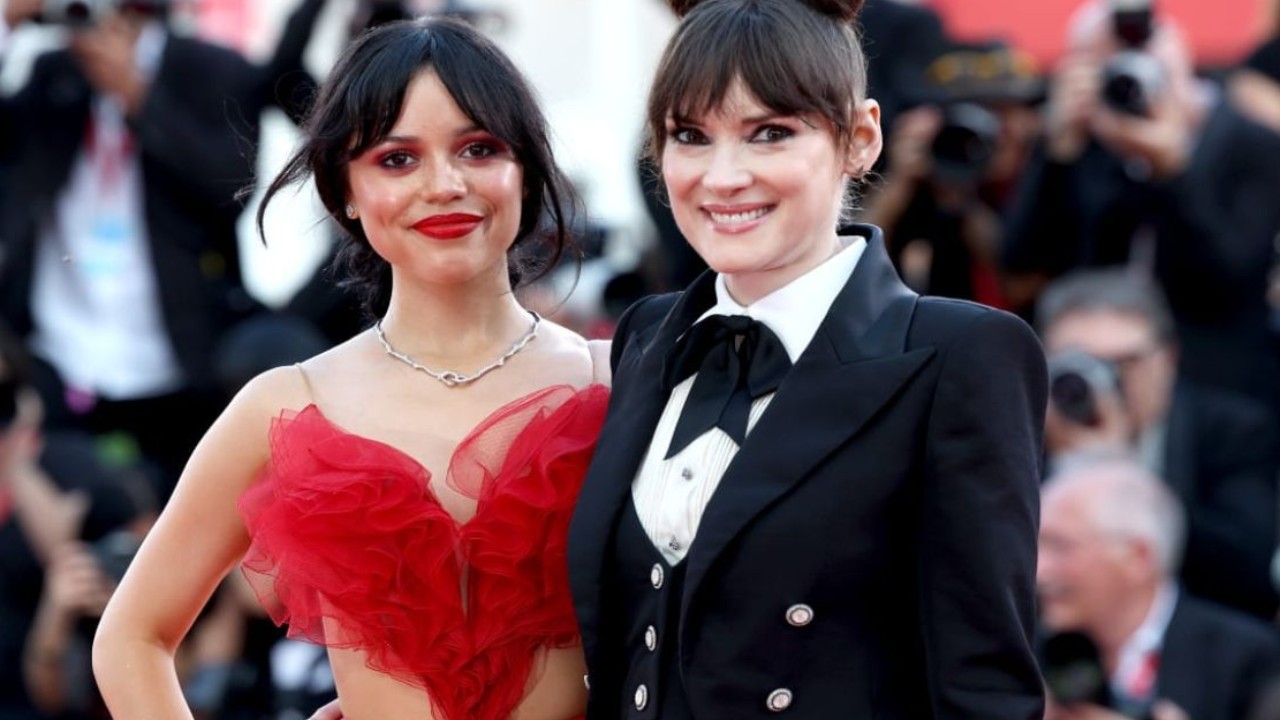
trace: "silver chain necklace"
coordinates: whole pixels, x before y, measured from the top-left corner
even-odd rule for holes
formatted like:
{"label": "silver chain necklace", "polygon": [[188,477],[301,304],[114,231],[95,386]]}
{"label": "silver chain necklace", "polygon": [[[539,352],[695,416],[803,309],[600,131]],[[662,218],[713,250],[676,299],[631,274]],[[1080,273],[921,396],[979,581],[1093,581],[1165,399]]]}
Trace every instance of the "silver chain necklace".
{"label": "silver chain necklace", "polygon": [[376,336],[388,355],[418,371],[425,373],[448,387],[454,387],[471,383],[503,365],[536,338],[541,318],[536,312],[528,311],[533,319],[530,329],[520,338],[501,356],[493,362],[471,375],[450,371],[439,372],[422,365],[410,356],[395,349],[387,340],[381,325],[381,318],[375,325]]}

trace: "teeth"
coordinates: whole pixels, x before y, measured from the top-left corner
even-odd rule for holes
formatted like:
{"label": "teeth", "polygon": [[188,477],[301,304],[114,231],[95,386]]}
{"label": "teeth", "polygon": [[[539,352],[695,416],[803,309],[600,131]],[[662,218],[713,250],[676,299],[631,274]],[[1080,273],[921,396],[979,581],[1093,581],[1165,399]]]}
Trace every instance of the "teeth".
{"label": "teeth", "polygon": [[727,214],[708,211],[710,216],[714,222],[725,224],[733,224],[749,222],[760,218],[766,215],[771,209],[767,207],[762,207],[755,210],[747,212]]}

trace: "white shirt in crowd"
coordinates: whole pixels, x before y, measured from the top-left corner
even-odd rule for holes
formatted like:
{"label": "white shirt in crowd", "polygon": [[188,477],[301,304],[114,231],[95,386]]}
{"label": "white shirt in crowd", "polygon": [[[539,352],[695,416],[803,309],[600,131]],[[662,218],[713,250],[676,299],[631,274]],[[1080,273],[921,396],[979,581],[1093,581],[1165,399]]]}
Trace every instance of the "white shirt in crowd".
{"label": "white shirt in crowd", "polygon": [[[52,364],[68,386],[114,400],[149,397],[179,389],[185,380],[164,325],[146,226],[144,188],[140,156],[118,99],[97,94],[93,99],[89,132],[75,159],[67,183],[57,199],[52,216],[43,221],[38,232],[31,304],[35,329],[30,342],[33,350]],[[168,37],[160,24],[148,24],[135,45],[135,63],[145,77],[154,77]]]}

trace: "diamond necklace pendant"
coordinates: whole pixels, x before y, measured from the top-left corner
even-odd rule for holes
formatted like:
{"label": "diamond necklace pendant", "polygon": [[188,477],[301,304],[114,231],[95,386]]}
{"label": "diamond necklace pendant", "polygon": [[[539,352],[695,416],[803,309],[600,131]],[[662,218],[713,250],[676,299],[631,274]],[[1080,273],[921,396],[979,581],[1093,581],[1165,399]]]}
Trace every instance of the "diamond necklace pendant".
{"label": "diamond necklace pendant", "polygon": [[448,387],[455,387],[470,384],[503,365],[536,338],[541,318],[536,312],[528,311],[532,317],[531,328],[520,338],[500,357],[471,375],[467,375],[453,371],[436,371],[421,364],[410,356],[395,349],[387,339],[381,325],[381,318],[375,325],[375,333],[386,354],[418,371],[425,373]]}

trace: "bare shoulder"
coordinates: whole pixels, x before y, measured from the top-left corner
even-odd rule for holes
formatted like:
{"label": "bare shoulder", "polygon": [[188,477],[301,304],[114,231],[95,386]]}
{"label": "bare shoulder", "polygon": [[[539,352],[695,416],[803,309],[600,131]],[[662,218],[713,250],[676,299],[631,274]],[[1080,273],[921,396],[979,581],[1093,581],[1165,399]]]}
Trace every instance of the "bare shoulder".
{"label": "bare shoulder", "polygon": [[298,364],[278,367],[265,371],[251,380],[238,392],[224,414],[236,425],[246,429],[262,430],[283,411],[299,410],[316,401],[317,390],[343,378],[350,378],[351,369],[360,363],[361,346],[357,337]]}
{"label": "bare shoulder", "polygon": [[350,384],[352,378],[373,370],[373,363],[383,359],[381,351],[373,352],[373,344],[368,336],[371,331],[364,331],[326,351],[295,365],[283,369],[294,373],[301,384],[302,395],[292,398],[304,405],[317,400],[317,394],[324,395],[337,388]]}
{"label": "bare shoulder", "polygon": [[309,396],[307,378],[300,366],[282,366],[264,372],[254,378],[238,392],[229,409],[238,408],[245,412],[265,413],[273,414],[281,409],[298,406],[306,403]]}
{"label": "bare shoulder", "polygon": [[228,467],[233,464],[242,464],[245,470],[250,470],[265,461],[269,451],[268,433],[272,422],[284,409],[299,409],[305,405],[307,395],[305,381],[297,367],[285,366],[266,371],[248,382],[232,399],[197,447],[183,479],[188,475],[199,475],[207,460],[210,467]]}
{"label": "bare shoulder", "polygon": [[611,354],[612,346],[612,340],[589,340],[588,347],[591,355],[596,381],[610,387],[612,380]]}
{"label": "bare shoulder", "polygon": [[548,374],[572,385],[581,386],[597,383],[609,384],[608,341],[589,341],[577,332],[556,323],[544,319],[542,328],[539,333],[539,342],[544,343],[538,359],[549,370]]}

